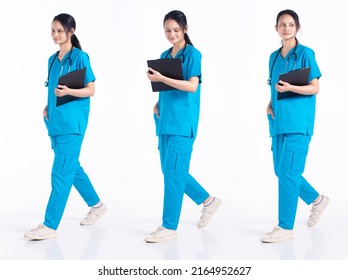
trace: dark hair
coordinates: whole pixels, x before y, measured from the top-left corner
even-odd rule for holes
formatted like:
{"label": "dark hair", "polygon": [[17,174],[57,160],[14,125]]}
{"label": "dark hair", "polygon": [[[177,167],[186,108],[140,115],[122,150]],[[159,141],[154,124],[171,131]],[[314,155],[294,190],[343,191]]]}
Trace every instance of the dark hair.
{"label": "dark hair", "polygon": [[278,25],[279,19],[281,16],[285,15],[289,15],[294,19],[296,26],[297,31],[299,30],[301,26],[300,23],[299,18],[297,14],[297,13],[292,10],[288,9],[287,9],[285,10],[284,10],[278,13],[276,20],[276,25]]}
{"label": "dark hair", "polygon": [[[165,15],[163,22],[164,25],[166,23],[164,22],[170,19],[174,20],[178,23],[182,30],[188,29],[187,28],[187,22],[185,14],[183,12],[176,10],[174,10]],[[193,46],[193,45],[187,33],[185,31],[184,36],[184,38],[186,43]]]}
{"label": "dark hair", "polygon": [[[76,23],[74,18],[70,15],[65,13],[61,13],[53,18],[53,21],[57,21],[61,23],[66,33],[70,32],[72,28],[73,29],[76,30]],[[71,36],[71,42],[73,46],[74,47],[75,47],[82,50],[81,44],[80,43],[75,33]]]}

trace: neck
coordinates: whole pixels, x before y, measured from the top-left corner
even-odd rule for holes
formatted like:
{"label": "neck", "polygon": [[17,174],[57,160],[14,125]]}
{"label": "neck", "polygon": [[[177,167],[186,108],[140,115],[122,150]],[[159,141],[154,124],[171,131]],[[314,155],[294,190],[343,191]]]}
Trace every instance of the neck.
{"label": "neck", "polygon": [[185,40],[184,40],[180,42],[177,42],[179,43],[173,45],[172,52],[172,56],[174,53],[174,55],[178,52],[183,48],[184,48],[186,44]]}
{"label": "neck", "polygon": [[73,46],[72,45],[70,42],[69,43],[61,44],[60,47],[59,55],[60,57],[64,57],[65,54],[71,51]]}
{"label": "neck", "polygon": [[287,40],[283,41],[283,45],[281,49],[281,53],[283,56],[287,56],[286,55],[290,50],[296,46],[297,42],[296,38],[294,38]]}
{"label": "neck", "polygon": [[294,38],[287,40],[283,41],[283,49],[289,50],[293,48],[297,43],[297,42],[296,38]]}

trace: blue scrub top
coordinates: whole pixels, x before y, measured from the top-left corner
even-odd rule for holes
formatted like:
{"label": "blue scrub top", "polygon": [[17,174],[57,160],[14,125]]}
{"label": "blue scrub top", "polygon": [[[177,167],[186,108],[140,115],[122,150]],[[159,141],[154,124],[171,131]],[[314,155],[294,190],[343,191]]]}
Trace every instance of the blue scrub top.
{"label": "blue scrub top", "polygon": [[[172,90],[159,92],[159,100],[158,102],[160,118],[158,120],[155,115],[156,125],[156,134],[159,135],[163,134],[187,136],[188,137],[196,137],[197,133],[200,107],[200,94],[201,74],[201,61],[202,55],[196,48],[191,45],[187,45],[186,48],[178,52],[176,56],[182,60],[182,64],[184,80],[188,80],[193,77],[199,77],[199,83],[195,93],[178,90]],[[161,58],[170,57],[170,49],[161,54]]]}
{"label": "blue scrub top", "polygon": [[315,54],[313,50],[298,43],[296,50],[297,59],[295,64],[295,59],[296,57],[293,52],[295,48],[289,51],[286,57],[284,58],[279,54],[277,57],[278,50],[271,54],[269,62],[269,71],[271,71],[272,65],[276,57],[276,59],[271,76],[272,81],[271,90],[271,102],[275,117],[274,120],[268,114],[270,133],[271,136],[275,136],[280,134],[293,133],[299,133],[307,135],[313,135],[314,127],[316,100],[316,95],[303,96],[277,100],[277,92],[275,88],[276,83],[278,83],[280,74],[288,72],[292,70],[308,67],[310,67],[309,82],[314,79],[321,77],[321,73],[315,59]]}
{"label": "blue scrub top", "polygon": [[90,98],[88,97],[78,99],[60,106],[56,108],[56,95],[54,94],[54,90],[57,86],[59,77],[64,75],[72,71],[86,67],[85,85],[90,82],[95,82],[95,77],[91,68],[88,54],[77,48],[73,48],[70,58],[68,52],[60,62],[55,54],[50,57],[48,63],[48,67],[52,66],[49,74],[48,97],[48,101],[47,105],[48,109],[48,121],[45,120],[49,135],[53,136],[71,134],[75,134],[84,135],[87,126],[90,107]]}

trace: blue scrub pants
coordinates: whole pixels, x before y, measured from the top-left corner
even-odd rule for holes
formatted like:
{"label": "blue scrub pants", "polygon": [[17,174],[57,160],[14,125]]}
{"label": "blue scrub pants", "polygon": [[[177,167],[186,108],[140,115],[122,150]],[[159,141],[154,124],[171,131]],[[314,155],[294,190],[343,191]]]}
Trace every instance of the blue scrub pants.
{"label": "blue scrub pants", "polygon": [[311,138],[311,136],[300,134],[282,134],[272,137],[272,144],[273,158],[275,173],[278,177],[279,199],[278,218],[279,222],[278,226],[284,229],[293,230],[294,225],[298,201],[299,196],[305,203],[309,205],[317,198],[319,194],[305,179],[302,175],[305,168],[305,164]]}
{"label": "blue scrub pants", "polygon": [[198,205],[205,201],[209,196],[208,192],[189,174],[189,169],[191,156],[194,140],[194,138],[172,135],[159,135],[159,147],[161,166],[164,177],[164,200],[162,222],[162,226],[168,229],[175,230],[177,229],[179,221],[184,193],[186,194]]}
{"label": "blue scrub pants", "polygon": [[82,197],[89,207],[97,204],[100,200],[87,175],[84,171],[79,162],[79,156],[83,139],[83,135],[74,134],[69,135],[63,135],[51,137],[52,148],[54,152],[54,159],[51,176],[51,180],[52,188],[45,215],[44,225],[53,229],[57,229],[62,217],[68,198],[72,185],[73,185]]}

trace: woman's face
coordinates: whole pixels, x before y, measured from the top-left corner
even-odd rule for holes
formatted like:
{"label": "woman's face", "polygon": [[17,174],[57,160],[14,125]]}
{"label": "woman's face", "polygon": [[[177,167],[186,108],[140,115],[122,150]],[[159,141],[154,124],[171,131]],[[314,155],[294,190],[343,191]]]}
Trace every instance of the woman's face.
{"label": "woman's face", "polygon": [[62,25],[59,21],[53,21],[51,27],[51,35],[53,40],[55,44],[62,44],[66,43],[70,41],[70,38],[73,33],[72,32],[66,33]]}
{"label": "woman's face", "polygon": [[169,19],[165,21],[164,25],[165,35],[169,42],[170,42],[174,45],[175,44],[179,44],[183,42],[184,40],[184,34],[186,30],[183,30],[180,26],[176,21],[172,19]]}
{"label": "woman's face", "polygon": [[284,14],[279,18],[278,23],[276,26],[276,30],[281,38],[285,41],[296,37],[297,31],[298,31],[297,28],[296,24],[292,16],[288,15],[289,14]]}

